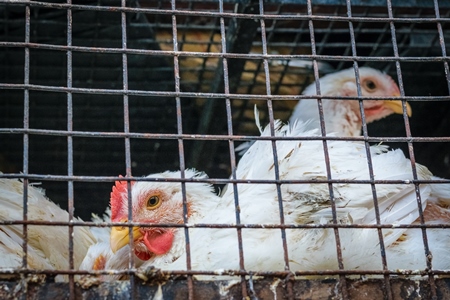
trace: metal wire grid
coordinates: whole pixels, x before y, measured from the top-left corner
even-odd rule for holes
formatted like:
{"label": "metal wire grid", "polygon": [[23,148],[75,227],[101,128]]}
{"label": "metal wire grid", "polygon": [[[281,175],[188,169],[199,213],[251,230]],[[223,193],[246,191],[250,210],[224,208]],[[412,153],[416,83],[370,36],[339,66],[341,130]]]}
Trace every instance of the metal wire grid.
{"label": "metal wire grid", "polygon": [[[79,182],[111,182],[120,178],[108,176],[74,176],[74,138],[82,137],[95,138],[119,138],[124,141],[126,180],[130,181],[132,175],[131,144],[132,139],[172,139],[177,141],[179,164],[183,177],[186,166],[185,143],[190,140],[201,141],[219,140],[227,143],[232,179],[220,179],[196,180],[182,178],[176,181],[182,182],[185,213],[186,209],[185,181],[203,181],[218,184],[231,182],[237,195],[237,184],[244,184],[248,182],[236,178],[236,158],[234,148],[235,141],[260,139],[256,136],[235,135],[236,129],[233,119],[233,100],[239,99],[243,108],[251,100],[258,100],[267,102],[267,117],[273,134],[276,100],[298,100],[306,97],[295,95],[274,95],[280,86],[272,88],[270,60],[309,59],[312,63],[313,76],[317,83],[319,76],[319,61],[334,61],[340,68],[352,64],[358,73],[358,63],[370,61],[381,62],[389,61],[394,64],[403,100],[411,101],[429,99],[448,102],[448,97],[423,97],[405,96],[401,62],[438,62],[444,65],[445,74],[449,74],[444,32],[442,26],[448,24],[448,17],[440,18],[438,2],[434,2],[435,16],[421,18],[420,22],[437,24],[438,38],[441,54],[433,57],[404,57],[399,54],[399,49],[407,44],[404,39],[399,42],[396,24],[401,21],[410,24],[407,35],[413,31],[418,19],[395,17],[391,2],[387,1],[387,17],[355,17],[351,12],[355,9],[348,0],[345,9],[339,8],[334,11],[334,16],[324,15],[332,22],[342,21],[348,23],[351,43],[341,43],[345,50],[343,55],[325,54],[330,27],[325,27],[322,43],[315,44],[318,31],[315,24],[323,19],[314,13],[311,1],[306,2],[306,15],[268,14],[262,1],[255,2],[252,13],[233,12],[225,11],[229,4],[218,1],[218,11],[191,10],[197,3],[189,1],[187,10],[178,8],[179,3],[172,1],[168,10],[162,5],[154,9],[127,7],[126,2],[122,0],[120,6],[96,6],[71,4],[52,4],[41,2],[14,2],[15,5],[23,5],[25,10],[25,42],[1,42],[1,47],[18,47],[24,50],[24,83],[1,83],[0,88],[23,91],[24,107],[23,128],[1,128],[1,133],[16,134],[23,137],[23,166],[22,173],[1,174],[2,178],[24,178],[24,206],[23,221],[9,221],[2,224],[23,224],[24,252],[23,269],[13,271],[22,274],[69,274],[70,298],[75,298],[74,274],[82,274],[87,272],[73,270],[73,239],[68,245],[70,252],[70,270],[28,270],[27,265],[27,226],[37,224],[27,220],[27,189],[29,180],[51,180],[67,182],[68,190],[67,195],[69,216],[69,223],[39,222],[40,225],[67,225],[71,237],[73,226],[98,226],[91,222],[83,223],[74,222],[74,183]],[[272,143],[276,177],[275,181],[253,181],[257,183],[273,183],[277,185],[280,211],[280,225],[241,224],[238,210],[236,210],[236,225],[198,225],[204,227],[236,228],[239,240],[240,269],[231,273],[241,276],[242,297],[252,296],[252,290],[247,288],[246,276],[253,274],[244,268],[241,232],[243,228],[281,228],[286,267],[286,271],[261,273],[267,276],[278,276],[288,279],[286,288],[288,298],[295,298],[290,279],[289,260],[284,230],[288,228],[334,228],[339,266],[339,270],[315,272],[311,271],[296,272],[297,275],[339,275],[342,298],[350,298],[346,286],[347,276],[351,274],[379,274],[385,277],[384,296],[391,300],[390,274],[402,274],[388,269],[384,255],[382,271],[344,270],[339,239],[339,228],[376,228],[380,234],[380,251],[384,253],[383,239],[381,233],[381,228],[391,228],[386,224],[380,224],[379,213],[377,225],[337,225],[336,210],[332,201],[334,223],[325,225],[285,225],[284,220],[280,186],[284,183],[313,183],[307,181],[279,181],[275,138],[267,137]],[[74,130],[73,101],[74,94],[90,94],[119,95],[123,102],[123,131],[105,132],[80,131]],[[122,69],[122,89],[74,88],[72,71],[73,55],[79,51],[93,53],[117,53],[121,55]],[[121,41],[120,47],[93,48],[73,45],[73,12],[78,10],[99,11],[114,10],[120,13]],[[130,100],[131,96],[166,96],[175,98],[176,114],[176,134],[170,134],[133,132],[130,128]],[[145,55],[162,55],[173,59],[175,91],[132,90],[129,86],[129,57],[134,54]],[[187,134],[183,127],[183,114],[182,109],[184,97],[189,98],[208,97],[210,103],[225,98],[227,134]],[[171,31],[173,50],[154,50],[130,49],[127,42],[127,13],[153,13],[158,17],[170,19],[170,24],[154,22],[155,26],[167,26]],[[42,175],[29,173],[29,140],[32,135],[60,136],[67,139],[67,175]],[[30,91],[62,92],[66,94],[67,108],[67,128],[63,130],[34,129],[30,125]],[[43,48],[62,52],[67,55],[66,85],[62,86],[47,86],[43,84],[30,84],[30,49]],[[67,17],[67,43],[62,45],[31,43],[31,12],[34,7],[49,7],[65,12]],[[220,52],[201,52],[185,53],[179,43],[177,30],[189,30],[189,17],[214,17],[220,29]],[[182,91],[181,59],[185,57],[202,57],[204,67],[208,58],[221,60],[223,88],[210,92],[203,91],[201,82],[191,91]],[[275,36],[276,31],[270,31],[268,24],[296,18],[309,30],[310,41],[304,43],[311,47],[311,54],[269,54],[268,48]],[[231,53],[226,38],[230,26],[227,22],[228,18],[245,19],[258,19],[258,33],[261,37],[261,54]],[[265,93],[252,96],[250,86],[244,94],[231,90],[230,68],[234,59],[258,59],[257,70],[263,71]],[[383,32],[390,31],[392,39],[376,47],[393,47],[393,57],[373,56],[377,51],[373,48],[370,56],[362,56],[357,48],[356,33],[366,21],[383,23]],[[368,156],[370,159],[369,142],[392,141],[406,142],[414,173],[417,196],[420,204],[419,183],[415,169],[414,142],[435,141],[449,142],[449,138],[420,138],[412,136],[408,119],[405,112],[403,120],[407,138],[377,138],[370,136],[364,121],[363,137],[355,139],[365,141]],[[195,294],[192,276],[198,273],[190,270],[190,250],[187,246],[187,270],[181,274],[187,275],[189,298],[193,299]],[[433,275],[448,274],[447,270],[433,270],[429,262],[428,269],[421,273],[428,276],[432,297],[437,298]],[[422,229],[426,256],[429,255],[425,228],[448,228],[444,225],[424,225],[422,213],[421,224],[402,227]],[[375,184],[400,182],[375,180],[369,158],[370,180],[351,183],[371,184],[375,203],[377,201]],[[330,192],[330,199],[334,199],[332,185],[348,181],[332,180],[328,164],[328,179],[314,183],[328,183]],[[121,273],[130,275],[131,297],[134,298],[135,285],[133,268]],[[189,232],[187,226],[174,224],[161,224],[160,227],[185,227],[186,245],[189,245]],[[327,137],[322,136],[326,160],[329,161],[327,150]],[[129,222],[130,231],[133,225],[146,226],[147,225]],[[280,76],[285,76],[289,69],[285,67]],[[128,184],[128,198],[131,202],[130,184]],[[325,133],[322,113],[321,130]],[[239,207],[239,200],[236,196],[235,205]],[[347,16],[338,16],[344,10]],[[275,11],[280,14],[282,5]],[[124,224],[101,224],[107,226]],[[145,180],[135,177],[131,180]],[[205,72],[205,68],[201,68],[199,72]],[[257,81],[255,72],[253,83]],[[320,85],[316,90],[320,95]],[[215,40],[212,33],[210,41]],[[180,25],[180,19],[186,23]],[[304,80],[304,86],[310,81]],[[318,95],[319,108],[321,99]],[[211,271],[205,274],[215,274]]]}
{"label": "metal wire grid", "polygon": [[[311,67],[302,68],[290,66],[302,58],[302,54],[310,53],[311,45],[308,23],[305,19],[296,20],[279,18],[266,20],[271,23],[267,28],[267,39],[268,53],[275,55],[269,59],[272,93],[278,95],[296,95],[313,79]],[[396,32],[399,42],[400,57],[408,56],[423,57],[423,61],[415,61],[408,66],[406,61],[402,61],[403,71],[409,82],[417,79],[418,70],[430,73],[440,69],[440,74],[435,77],[446,79],[441,66],[433,66],[429,56],[441,56],[438,35],[432,24],[416,23],[410,19],[411,23],[396,22],[400,27]],[[388,18],[387,10],[379,7],[362,7],[356,6],[354,15],[364,20],[363,22],[356,21],[353,30],[358,41],[356,45],[359,55],[364,57],[385,56],[393,57],[391,35],[388,23],[368,22],[364,18]],[[248,36],[256,35],[249,48],[253,58],[246,61],[243,72],[232,72],[230,86],[232,93],[265,95],[265,76],[263,68],[263,60],[256,55],[261,53],[260,27],[250,28],[244,29]],[[220,52],[220,39],[217,28],[217,20],[210,21],[203,19],[191,22],[192,16],[188,15],[182,19],[184,23],[178,24],[179,34],[179,47],[181,51],[210,52]],[[183,89],[196,87],[191,90],[219,92],[221,76],[213,76],[217,69],[217,62],[215,58],[203,58],[202,62],[198,56],[180,57],[180,75]],[[347,23],[337,19],[314,21],[317,52],[319,55],[348,56],[351,51],[350,34]],[[267,109],[263,98],[260,102],[254,98],[248,100],[232,99],[233,117],[235,121],[233,125],[235,131],[257,135],[257,131],[253,123],[253,104],[266,108],[261,111],[262,120],[268,121]],[[201,121],[195,133],[221,133],[226,130],[225,117],[225,109],[219,110],[217,102],[208,102],[202,110]],[[396,8],[394,15],[404,18],[434,18],[434,11],[429,9]],[[275,101],[275,117],[285,120],[288,118],[296,101]],[[351,62],[344,60],[327,61],[321,60],[320,73],[332,72],[334,68],[339,69],[351,66]],[[213,160],[198,157],[205,143],[198,142],[189,160],[190,165],[198,166],[199,161],[209,161],[214,164]],[[317,10],[316,14],[344,17],[346,9],[343,5],[330,8]],[[265,5],[269,7],[267,15],[284,15],[293,10],[290,5]],[[170,26],[161,15],[156,15],[152,22],[156,32],[165,32]],[[366,61],[366,65],[375,66],[395,75],[392,62],[377,61]],[[406,83],[407,95],[424,95],[430,92],[437,96],[434,91],[415,90],[417,85]],[[189,2],[188,9],[206,10],[205,4]],[[168,51],[172,45],[171,39],[164,40],[162,33],[160,46]],[[228,160],[227,146],[223,144],[219,153],[224,153],[220,161]],[[297,7],[296,10],[306,14],[306,6]],[[396,131],[392,136],[404,136],[406,132]],[[238,64],[232,56],[229,60],[233,66]],[[388,128],[402,127],[400,122]],[[211,115],[222,117],[212,121]],[[443,90],[445,94],[447,84],[443,82]],[[164,4],[154,8],[165,9]],[[233,48],[230,52],[239,52]],[[391,130],[379,130],[384,133]],[[200,21],[206,24],[197,25]],[[208,164],[207,169],[214,167]],[[426,131],[422,131],[419,135],[423,135]],[[414,128],[415,133],[420,129]],[[372,129],[371,135],[376,134]]]}

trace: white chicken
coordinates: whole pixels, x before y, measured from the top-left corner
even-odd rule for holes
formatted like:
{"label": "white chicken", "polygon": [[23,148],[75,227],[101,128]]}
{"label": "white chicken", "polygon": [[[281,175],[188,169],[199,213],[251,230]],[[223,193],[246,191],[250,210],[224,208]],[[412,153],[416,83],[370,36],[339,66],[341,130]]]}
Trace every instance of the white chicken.
{"label": "white chicken", "polygon": [[[137,222],[163,224],[183,224],[183,212],[182,189],[180,182],[132,182],[132,197],[135,204],[132,209],[133,221]],[[144,228],[134,227],[133,232],[133,237],[135,241],[134,254],[143,261],[151,261],[158,266],[173,262],[185,251],[183,230],[179,228]],[[205,214],[215,211],[220,199],[215,193],[211,185],[206,183],[186,183],[187,205],[187,218],[190,223],[201,221]],[[128,218],[127,186],[126,181],[117,181],[111,194],[111,222],[127,222]],[[113,227],[111,231],[111,247],[114,252],[129,243],[128,227]],[[169,179],[177,179],[181,178],[180,172],[165,172],[146,176],[150,179],[160,178]],[[207,178],[206,174],[187,169],[185,173],[185,178],[200,179]]]}
{"label": "white chicken", "polygon": [[[320,91],[322,96],[328,96],[322,100],[322,104],[325,124],[326,133],[334,133],[340,136],[357,136],[361,135],[362,124],[360,110],[359,102],[355,100],[333,99],[333,97],[358,97],[354,68],[350,68],[329,74],[320,78]],[[362,97],[400,97],[400,92],[398,86],[391,77],[375,69],[367,67],[360,67],[359,73]],[[402,100],[364,100],[363,105],[365,118],[367,123],[375,121],[395,113],[403,114]],[[296,120],[309,121],[307,129],[320,128],[319,108],[316,100],[310,99],[302,99],[296,106],[289,121],[292,123]],[[316,89],[316,85],[313,81],[303,92],[302,95],[317,95]],[[407,113],[410,117],[412,113],[410,105],[406,103]]]}
{"label": "white chicken", "polygon": [[[319,81],[321,96],[328,96],[322,100],[322,106],[326,133],[343,137],[361,136],[362,122],[359,101],[348,99],[333,99],[333,97],[357,97],[358,95],[354,68],[349,68],[321,77]],[[361,90],[361,94],[363,98],[374,97],[400,97],[400,92],[398,86],[391,77],[375,69],[367,67],[360,67],[359,71]],[[401,100],[371,100],[367,99],[363,101],[365,120],[367,124],[388,116],[394,113],[403,114],[403,105]],[[320,120],[319,109],[317,101],[313,99],[302,99],[297,104],[289,120],[290,124],[296,121],[306,122],[306,130],[320,129]],[[303,91],[302,95],[309,95],[313,96],[317,95],[315,81]],[[236,148],[239,154],[243,155],[254,142],[245,142]],[[412,111],[410,105],[406,102],[407,115],[411,117]],[[259,121],[257,115],[255,110],[257,124]]]}
{"label": "white chicken", "polygon": [[[361,135],[362,122],[358,100],[335,100],[323,99],[322,104],[326,131],[344,137]],[[397,97],[401,94],[398,87],[391,77],[377,70],[367,67],[361,67],[359,72],[361,87],[361,93],[363,97]],[[354,69],[350,68],[320,78],[320,84],[321,94],[325,96],[357,96],[357,88]],[[450,194],[450,184],[434,184],[429,184],[435,197],[431,197],[427,208],[424,213],[425,220],[435,224],[443,223],[447,224],[450,220],[449,202]],[[403,114],[402,101],[388,100],[381,101],[371,100],[364,100],[363,105],[365,118],[367,123],[381,119],[393,113]],[[291,122],[300,121],[308,122],[308,128],[318,128],[320,124],[319,110],[316,101],[302,100],[297,105],[290,119]],[[410,230],[405,232],[404,237],[415,238],[415,242],[399,244],[395,249],[406,256],[410,247],[422,247],[422,237],[417,230]],[[313,83],[304,90],[303,95],[316,95],[316,85]],[[412,116],[412,109],[406,101],[406,111],[408,116]],[[430,180],[441,180],[443,179],[432,175]],[[429,234],[433,236],[437,230],[428,230]],[[406,245],[407,249],[400,250],[402,245]],[[415,235],[409,235],[409,232],[415,232]],[[417,219],[415,223],[421,223]],[[245,144],[241,149],[246,148]],[[418,258],[410,258],[413,260]]]}
{"label": "white chicken", "polygon": [[[218,276],[223,269],[241,270],[241,264],[248,271],[283,271],[288,267],[290,271],[337,269],[338,264],[333,229],[286,229],[288,257],[284,257],[280,229],[256,228],[242,228],[243,262],[239,258],[239,248],[236,228],[189,228],[191,269],[215,271]],[[382,231],[389,269],[426,269],[426,262],[420,229],[396,228],[397,224],[411,224],[418,221],[419,213],[414,185],[405,183],[413,179],[410,161],[398,150],[389,152],[385,146],[372,146],[371,150],[375,180],[403,180],[402,184],[376,184],[380,223],[395,225]],[[183,224],[182,188],[180,182],[162,182],[151,179],[162,178],[172,179],[181,177],[179,172],[167,172],[148,176],[149,182],[138,181],[132,184],[132,210],[133,221],[145,224]],[[184,230],[180,228],[137,226],[133,228],[134,251],[137,256],[146,261],[142,267],[150,265],[166,270],[186,270],[186,259]],[[324,224],[332,222],[332,211],[328,183],[285,183],[280,185],[284,219],[285,224]],[[276,141],[280,180],[327,180],[327,174],[322,140],[296,141]],[[236,224],[234,186],[230,184],[220,199],[215,195],[208,184],[199,182],[185,182],[188,224]],[[276,183],[237,183],[240,224],[280,224],[279,202]],[[376,224],[376,218],[371,184],[333,183],[333,190],[338,224]],[[342,249],[344,269],[382,269],[377,229],[347,229],[339,229]],[[337,141],[328,141],[331,175],[332,180],[370,180],[364,144],[359,142]],[[240,161],[236,173],[237,178],[243,180],[276,180],[271,141],[260,141],[253,144]],[[427,210],[428,201],[438,198],[448,203],[450,191],[425,184],[420,184],[420,195],[427,223],[440,222],[449,223],[448,213],[434,206]],[[449,230],[429,229],[428,241],[433,255],[433,268],[448,269],[450,264],[446,258],[450,253],[448,243],[450,236]],[[112,222],[127,222],[128,206],[126,184],[117,182],[111,197]],[[276,122],[276,135],[288,137],[319,136],[317,130],[307,131],[303,123],[295,123],[291,129]],[[127,227],[114,227],[111,232],[111,245],[113,253],[129,243]],[[432,175],[425,167],[417,165],[419,179],[430,179]],[[186,169],[185,178],[203,179],[204,175]],[[261,135],[268,136],[270,131],[267,127]]]}
{"label": "white chicken", "polygon": [[[67,226],[53,226],[27,224],[27,268],[34,269],[69,270],[69,230]],[[0,270],[4,268],[9,269],[22,267],[23,255],[23,225],[0,225]],[[69,222],[69,214],[47,198],[42,190],[32,185],[28,185],[27,207],[28,211],[27,217],[29,221],[40,221]],[[0,221],[12,221],[23,220],[23,183],[16,179],[9,179],[1,178],[0,183]],[[75,226],[73,230],[73,253],[74,269],[78,269],[90,246],[96,243],[96,239],[87,227]],[[64,276],[57,276],[55,280],[63,280]],[[74,217],[74,221],[82,221],[79,219]]]}

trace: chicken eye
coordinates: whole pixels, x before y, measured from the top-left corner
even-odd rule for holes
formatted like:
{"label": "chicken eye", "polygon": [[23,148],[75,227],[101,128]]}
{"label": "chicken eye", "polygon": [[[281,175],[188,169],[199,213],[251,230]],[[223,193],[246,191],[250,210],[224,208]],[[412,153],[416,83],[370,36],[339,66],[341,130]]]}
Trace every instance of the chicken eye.
{"label": "chicken eye", "polygon": [[155,209],[159,207],[161,203],[160,198],[157,196],[152,196],[148,199],[147,204],[147,209],[151,209],[151,210]]}
{"label": "chicken eye", "polygon": [[367,80],[366,82],[365,80],[365,85],[369,91],[372,91],[376,89],[376,84],[371,80]]}

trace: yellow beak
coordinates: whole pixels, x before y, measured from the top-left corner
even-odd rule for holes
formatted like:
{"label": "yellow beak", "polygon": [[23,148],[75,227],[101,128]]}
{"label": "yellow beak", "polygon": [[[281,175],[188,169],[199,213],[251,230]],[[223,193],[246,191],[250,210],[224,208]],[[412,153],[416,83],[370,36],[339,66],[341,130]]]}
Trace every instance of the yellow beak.
{"label": "yellow beak", "polygon": [[[403,114],[403,108],[402,101],[400,100],[385,100],[384,102],[384,106],[389,108],[395,113],[399,114]],[[412,115],[412,111],[411,107],[407,101],[406,104],[407,114],[410,118]]]}
{"label": "yellow beak", "polygon": [[[129,231],[128,227],[124,226],[120,227],[116,226],[111,228],[110,239],[110,244],[112,252],[114,253],[125,246],[128,245],[130,240]],[[133,236],[133,240],[137,240],[139,238],[143,236],[141,232],[138,227],[133,227],[132,230]]]}

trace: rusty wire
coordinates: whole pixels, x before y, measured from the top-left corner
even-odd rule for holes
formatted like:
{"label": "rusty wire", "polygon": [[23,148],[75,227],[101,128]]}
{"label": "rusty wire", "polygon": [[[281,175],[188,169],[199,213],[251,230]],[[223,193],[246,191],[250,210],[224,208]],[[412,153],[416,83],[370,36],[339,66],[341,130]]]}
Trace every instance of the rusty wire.
{"label": "rusty wire", "polygon": [[[22,228],[23,232],[23,245],[22,243],[23,252],[22,269],[28,269],[28,249],[27,245],[28,241],[28,227],[26,223],[24,223]],[[29,154],[29,135],[24,133],[23,138],[23,173],[27,175],[29,168],[28,162]],[[25,129],[29,128],[29,90],[24,89],[24,107],[23,128]],[[27,204],[28,194],[28,180],[24,178],[23,183],[23,221],[27,223],[28,217],[28,208]],[[29,84],[30,68],[30,56],[29,49],[25,47],[24,72],[24,84]],[[26,13],[25,38],[25,42],[30,42],[30,8],[26,6]]]}
{"label": "rusty wire", "polygon": [[[70,180],[67,181],[68,187],[68,201],[69,223],[68,228],[69,240],[69,269],[74,269],[74,243],[73,239],[74,235],[74,228],[70,223],[72,223],[74,216],[74,182]],[[67,175],[71,177],[74,173],[73,163],[73,137],[70,135],[67,136]],[[71,92],[67,92],[67,131],[73,131],[73,96]],[[67,87],[71,88],[73,83],[72,62],[72,50],[67,50]],[[67,46],[72,46],[72,11],[69,7],[67,10]],[[71,300],[75,298],[75,283],[73,275],[69,275],[69,296]],[[68,4],[71,4],[71,0],[67,0]]]}
{"label": "rusty wire", "polygon": [[[410,271],[388,270],[382,234],[382,228],[417,228],[422,230],[425,256],[429,255],[426,228],[450,228],[450,224],[424,224],[419,187],[420,183],[450,183],[450,180],[418,180],[413,144],[420,142],[450,142],[450,137],[417,137],[412,135],[406,111],[405,101],[450,101],[450,96],[405,96],[400,62],[443,62],[450,89],[450,74],[442,24],[450,22],[449,13],[441,18],[437,0],[433,2],[435,17],[395,17],[391,1],[387,0],[388,16],[376,17],[365,16],[353,16],[351,0],[346,0],[345,16],[339,16],[336,9],[334,15],[317,15],[313,13],[314,1],[306,0],[307,14],[266,14],[263,1],[254,1],[258,10],[251,13],[247,11],[231,12],[225,9],[224,1],[219,1],[218,11],[196,11],[193,2],[188,2],[189,10],[178,8],[175,0],[170,1],[170,9],[166,7],[151,8],[127,6],[127,1],[121,0],[120,6],[90,5],[74,4],[69,0],[65,3],[52,3],[33,1],[0,2],[25,7],[26,32],[24,42],[0,41],[0,49],[24,48],[24,76],[23,83],[0,82],[0,90],[23,90],[24,107],[23,128],[11,127],[0,128],[0,134],[13,134],[23,136],[23,164],[21,172],[0,174],[0,178],[23,178],[23,220],[0,221],[0,225],[23,225],[24,248],[22,269],[0,269],[0,274],[19,274],[23,276],[31,274],[69,274],[70,299],[75,299],[74,274],[130,274],[131,298],[134,298],[136,269],[130,252],[129,269],[122,271],[80,271],[74,269],[73,252],[73,227],[82,226],[98,227],[125,226],[121,223],[73,222],[75,201],[74,182],[112,182],[116,180],[127,180],[129,208],[127,226],[132,237],[132,226],[184,228],[187,258],[187,270],[176,273],[186,276],[188,281],[188,298],[193,300],[195,294],[193,276],[198,274],[215,275],[213,271],[207,270],[197,271],[191,270],[189,228],[235,228],[239,241],[239,270],[226,270],[221,273],[241,276],[242,298],[252,296],[247,287],[246,275],[288,278],[293,275],[303,276],[316,275],[339,275],[342,298],[349,299],[346,281],[348,275],[382,275],[384,279],[384,296],[391,300],[393,294],[389,279],[393,275],[427,275],[433,298],[437,297],[434,275],[449,275],[449,270],[434,270],[428,259],[428,270]],[[357,75],[358,97],[339,97],[335,98],[359,101],[363,124],[363,136],[353,138],[327,137],[321,103],[318,61],[338,62],[341,68],[344,63],[350,63],[358,76],[360,62],[389,62],[395,65],[404,108],[405,137],[373,137],[368,134],[361,97],[361,86]],[[325,159],[329,162],[327,140],[356,140],[365,142],[370,180],[332,180],[330,167],[327,163],[327,180],[279,180],[276,140],[319,140],[323,142]],[[184,224],[145,224],[132,222],[131,199],[131,185],[133,181],[181,182],[183,196]],[[291,272],[289,266],[288,247],[285,230],[295,228],[334,228],[339,270]],[[232,183],[235,193],[236,224],[203,224],[187,225],[186,182],[206,182],[214,184]],[[289,183],[328,183],[333,217],[333,224],[284,224],[281,185]],[[124,140],[126,177],[74,175],[74,139],[79,137],[97,138],[119,138]],[[27,265],[27,225],[67,226],[69,234],[69,270],[30,270]],[[131,139],[150,139],[175,140],[177,144],[181,178],[176,180],[135,177],[132,172]],[[117,95],[122,97],[124,131],[107,132],[74,130],[73,121],[73,98],[74,94]],[[318,99],[322,137],[274,137],[274,100]],[[246,228],[277,229],[281,231],[286,271],[268,272],[256,272],[245,269],[241,231]],[[72,15],[74,11],[116,12],[121,14],[121,47],[90,47],[73,45],[73,23]],[[122,89],[81,88],[73,86],[73,53],[112,54],[121,54]],[[191,179],[183,177],[186,168],[185,141],[227,141],[230,159],[231,179]],[[29,221],[27,213],[28,180],[65,181],[69,187],[67,197],[69,216],[69,222]],[[133,132],[130,127],[130,100],[131,96],[148,97],[168,96],[175,99],[176,113],[176,133],[145,133]],[[415,184],[421,220],[420,224],[381,224],[378,211],[376,184]],[[383,270],[346,270],[342,257],[339,230],[347,228],[372,228],[378,231]],[[254,184],[276,183],[280,215],[280,224],[242,224],[240,220],[237,184]],[[377,223],[368,225],[349,224],[338,224],[334,200],[333,183],[371,184]],[[303,59],[312,61],[314,78],[318,96],[276,95],[281,82],[272,90],[269,62],[278,59]],[[132,54],[153,57],[167,57],[173,59],[174,79],[174,91],[135,90],[129,87],[129,58]],[[266,140],[272,143],[275,174],[275,180],[245,180],[236,178],[236,168],[235,141]],[[222,134],[186,133],[183,126],[182,99],[200,97],[213,101],[225,100],[227,128]],[[372,142],[406,142],[413,170],[414,180],[375,180],[369,148]],[[29,173],[29,135],[59,136],[67,138],[67,175],[51,175]],[[132,13],[139,13],[162,17],[170,17],[170,24],[159,21],[152,27],[169,28],[172,32],[173,50],[148,50],[128,48],[127,16]],[[31,129],[29,119],[30,91],[66,93],[67,97],[67,130]],[[39,49],[63,52],[67,55],[67,86],[34,84],[30,83],[30,49]],[[201,79],[208,58],[220,59],[219,76],[223,82],[223,90],[217,89],[210,92],[187,92],[182,90],[180,59],[188,57],[204,58],[200,74]],[[271,137],[236,134],[231,102],[235,99],[252,100],[265,100],[268,108],[268,119],[272,133]],[[67,12],[67,45],[31,42],[30,24],[32,7],[58,10]],[[290,20],[301,21],[308,26],[310,40],[305,45],[311,46],[311,54],[272,54],[268,52],[268,44],[275,39],[276,28],[275,23]],[[402,42],[396,40],[396,33],[412,32],[416,25],[425,23],[436,24],[442,56],[401,56],[398,49]],[[210,29],[220,31],[222,52],[218,53],[209,52],[213,39],[211,34],[206,52],[183,51],[184,36],[178,41],[178,31],[202,27],[189,24],[188,18],[215,17],[215,23]],[[235,53],[227,47],[227,23],[228,19],[245,20],[258,20],[259,30],[257,39],[263,49],[261,54]],[[231,81],[231,59],[242,59],[259,61],[257,70],[265,73],[265,95],[256,95],[238,93],[234,90]],[[381,29],[374,29],[375,33],[390,32],[394,56],[377,56],[374,48],[369,57],[357,54],[357,35],[362,25],[370,22],[387,24]],[[340,22],[349,25],[350,43],[336,44],[346,48],[343,55],[322,54],[330,33],[334,29],[332,24]],[[295,297],[289,280],[286,293],[291,300]],[[314,24],[320,21],[330,22],[327,28],[316,28]],[[326,35],[320,44],[316,44],[315,36],[318,32]],[[397,23],[411,24],[408,30],[396,28]],[[281,78],[287,74],[288,65],[284,65]],[[294,40],[300,42],[301,34],[297,33]],[[273,27],[266,27],[266,22],[274,22]],[[278,5],[276,12],[281,12],[282,4]],[[178,21],[185,16],[185,22]],[[255,73],[253,84],[257,83]]]}

